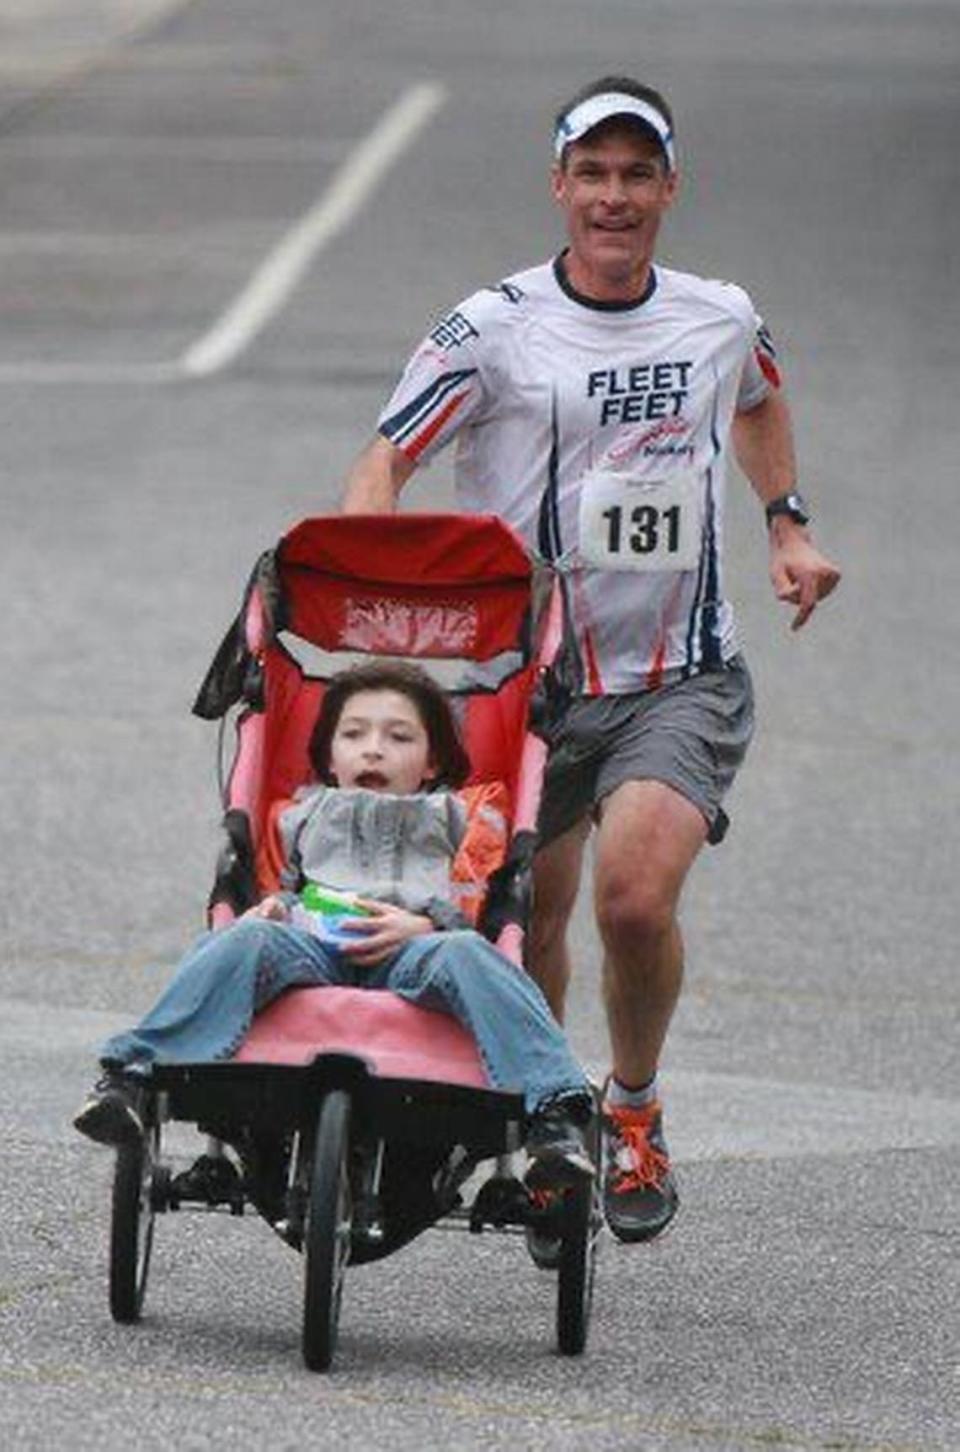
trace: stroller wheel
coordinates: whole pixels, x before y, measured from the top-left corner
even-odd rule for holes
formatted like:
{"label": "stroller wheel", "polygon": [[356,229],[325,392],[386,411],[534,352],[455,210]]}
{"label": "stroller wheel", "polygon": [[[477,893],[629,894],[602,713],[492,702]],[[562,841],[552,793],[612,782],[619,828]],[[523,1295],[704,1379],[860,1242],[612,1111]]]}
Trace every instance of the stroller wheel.
{"label": "stroller wheel", "polygon": [[557,1348],[564,1355],[581,1354],[585,1347],[592,1302],[599,1217],[596,1186],[593,1182],[585,1181],[566,1191],[561,1214],[561,1237],[558,1268],[557,1329]]}
{"label": "stroller wheel", "polygon": [[327,1094],[323,1101],[318,1120],[307,1210],[305,1238],[305,1293],[302,1346],[304,1361],[310,1369],[320,1371],[330,1369],[336,1344],[343,1284],[351,1246],[352,1224],[351,1193],[348,1174],[349,1152],[350,1100],[348,1093],[336,1089]]}
{"label": "stroller wheel", "polygon": [[160,1129],[156,1123],[147,1129],[142,1140],[120,1147],[117,1152],[112,1195],[109,1292],[111,1314],[116,1322],[133,1323],[140,1319],[146,1289],[152,1246],[155,1212],[152,1182],[159,1151]]}

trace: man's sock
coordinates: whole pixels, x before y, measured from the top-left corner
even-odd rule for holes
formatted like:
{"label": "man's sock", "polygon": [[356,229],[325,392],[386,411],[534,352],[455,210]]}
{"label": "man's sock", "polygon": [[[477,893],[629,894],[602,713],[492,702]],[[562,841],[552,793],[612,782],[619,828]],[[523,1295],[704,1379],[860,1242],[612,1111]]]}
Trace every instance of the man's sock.
{"label": "man's sock", "polygon": [[656,1072],[647,1082],[635,1087],[622,1084],[615,1076],[611,1075],[606,1087],[604,1098],[605,1102],[613,1106],[640,1108],[647,1106],[658,1098],[658,1077]]}

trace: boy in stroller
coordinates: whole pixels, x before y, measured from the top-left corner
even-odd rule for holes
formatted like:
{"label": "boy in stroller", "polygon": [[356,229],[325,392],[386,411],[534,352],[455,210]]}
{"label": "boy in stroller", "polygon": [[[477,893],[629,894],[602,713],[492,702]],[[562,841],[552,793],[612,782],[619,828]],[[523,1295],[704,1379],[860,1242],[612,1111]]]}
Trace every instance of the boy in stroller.
{"label": "boy in stroller", "polygon": [[[522,1091],[529,1122],[527,1185],[537,1191],[566,1188],[594,1173],[584,1136],[594,1108],[590,1088],[536,984],[472,928],[455,906],[450,869],[469,832],[466,811],[455,790],[466,778],[469,765],[445,696],[429,674],[407,662],[370,662],[335,675],[327,687],[309,746],[314,779],[279,816],[280,832],[287,862],[283,891],[269,894],[225,930],[204,934],[186,954],[165,993],[136,1027],[107,1041],[100,1054],[104,1073],[73,1121],[93,1141],[116,1145],[134,1142],[144,1133],[129,1077],[157,1062],[212,1060],[229,1056],[241,1041],[254,1015],[293,985],[388,988],[410,1002],[452,1014],[474,1037],[493,1087]],[[311,885],[351,895],[346,912],[331,918],[305,912]]]}

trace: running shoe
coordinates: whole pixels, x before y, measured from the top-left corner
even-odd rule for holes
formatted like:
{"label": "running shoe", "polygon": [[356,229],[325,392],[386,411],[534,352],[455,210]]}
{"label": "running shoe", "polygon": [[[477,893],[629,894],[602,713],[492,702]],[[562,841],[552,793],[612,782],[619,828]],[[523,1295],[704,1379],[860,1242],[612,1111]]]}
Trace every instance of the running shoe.
{"label": "running shoe", "polygon": [[662,1129],[662,1108],[658,1100],[639,1108],[603,1103],[604,1162],[605,1166],[603,1193],[605,1218],[613,1234],[622,1242],[639,1242],[653,1238],[664,1230],[678,1210],[679,1198]]}
{"label": "running shoe", "polygon": [[106,1073],[95,1085],[73,1120],[74,1127],[88,1138],[98,1143],[118,1147],[136,1143],[143,1137],[144,1126],[130,1090],[115,1073]]}
{"label": "running shoe", "polygon": [[223,1204],[231,1204],[242,1198],[242,1182],[236,1167],[225,1154],[204,1153],[187,1168],[173,1177],[170,1188],[179,1200],[202,1203],[212,1206]]}
{"label": "running shoe", "polygon": [[530,1161],[525,1177],[526,1188],[536,1191],[568,1188],[584,1178],[593,1178],[594,1168],[585,1139],[585,1130],[592,1113],[592,1101],[585,1096],[571,1095],[556,1099],[541,1107],[532,1117],[524,1144]]}

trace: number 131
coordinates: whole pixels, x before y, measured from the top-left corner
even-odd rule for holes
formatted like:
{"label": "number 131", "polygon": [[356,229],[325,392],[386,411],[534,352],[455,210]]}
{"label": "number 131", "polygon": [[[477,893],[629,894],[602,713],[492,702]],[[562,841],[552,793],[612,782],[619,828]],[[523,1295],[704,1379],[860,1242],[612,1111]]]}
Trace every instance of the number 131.
{"label": "number 131", "polygon": [[607,549],[613,555],[621,553],[625,547],[635,553],[644,555],[662,549],[668,554],[676,554],[680,546],[680,506],[675,504],[661,511],[655,505],[646,504],[635,507],[629,512],[626,535],[624,540],[624,509],[620,506],[614,506],[602,512],[602,517],[608,524]]}

